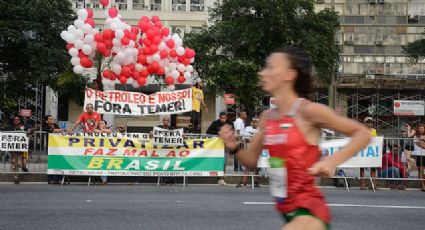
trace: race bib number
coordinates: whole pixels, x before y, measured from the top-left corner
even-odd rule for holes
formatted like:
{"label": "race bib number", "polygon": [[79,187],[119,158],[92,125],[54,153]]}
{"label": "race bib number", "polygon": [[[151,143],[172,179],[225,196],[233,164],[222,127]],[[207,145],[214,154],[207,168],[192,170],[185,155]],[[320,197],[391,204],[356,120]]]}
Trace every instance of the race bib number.
{"label": "race bib number", "polygon": [[269,179],[270,183],[270,191],[273,197],[274,197],[278,200],[281,200],[287,197],[287,170],[285,165],[285,161],[283,159],[274,157],[270,157],[269,160],[270,165],[270,169],[268,171],[270,175]]}

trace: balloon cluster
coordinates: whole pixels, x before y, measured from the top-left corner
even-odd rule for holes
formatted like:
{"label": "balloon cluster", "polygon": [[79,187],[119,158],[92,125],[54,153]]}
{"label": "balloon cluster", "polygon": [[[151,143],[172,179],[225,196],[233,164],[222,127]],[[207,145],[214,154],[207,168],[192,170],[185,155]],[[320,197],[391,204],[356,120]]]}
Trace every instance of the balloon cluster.
{"label": "balloon cluster", "polygon": [[68,53],[72,56],[71,61],[74,67],[73,69],[76,74],[85,74],[86,72],[93,71],[93,64],[96,54],[103,55],[101,73],[103,77],[102,83],[108,87],[113,87],[117,81],[122,84],[131,84],[135,87],[142,86],[148,84],[149,77],[156,77],[173,89],[176,83],[184,83],[187,79],[191,77],[194,70],[192,65],[196,52],[192,49],[183,47],[183,42],[178,34],[171,35],[169,28],[163,26],[158,16],[154,16],[150,18],[143,16],[138,23],[138,26],[131,26],[123,21],[117,7],[112,7],[106,10],[106,19],[103,30],[101,32],[96,28],[94,28],[93,13],[93,9],[81,9],[77,11],[78,18],[74,21],[74,25],[70,25],[67,30],[62,32],[61,36],[67,43]]}

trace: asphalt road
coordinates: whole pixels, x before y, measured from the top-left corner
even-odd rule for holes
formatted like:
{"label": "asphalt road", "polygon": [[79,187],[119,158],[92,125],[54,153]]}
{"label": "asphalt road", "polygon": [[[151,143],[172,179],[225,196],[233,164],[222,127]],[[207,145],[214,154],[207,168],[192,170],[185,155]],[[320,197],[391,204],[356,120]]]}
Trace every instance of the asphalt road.
{"label": "asphalt road", "polygon": [[[281,229],[283,223],[275,211],[267,188],[260,188],[253,191],[249,188],[222,187],[215,185],[195,185],[184,188],[180,186],[170,186],[156,187],[152,185],[115,185],[101,186],[67,185],[62,187],[55,185],[25,184],[16,185],[8,184],[0,184],[0,230],[11,229],[94,229],[98,230],[121,229],[155,230],[162,229],[198,229],[205,230],[220,229],[243,230]],[[342,189],[323,189],[328,201],[332,208],[334,220],[332,224],[332,229],[350,230],[360,230],[367,229],[380,230],[401,229],[405,230],[425,228],[425,193],[417,190],[413,191],[391,191],[385,190],[377,192],[356,190],[346,191]]]}

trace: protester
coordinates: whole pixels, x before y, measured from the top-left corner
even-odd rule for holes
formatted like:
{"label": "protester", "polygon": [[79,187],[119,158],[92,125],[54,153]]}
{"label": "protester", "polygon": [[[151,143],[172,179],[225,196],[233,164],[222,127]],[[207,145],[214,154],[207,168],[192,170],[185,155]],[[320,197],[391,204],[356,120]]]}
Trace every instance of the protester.
{"label": "protester", "polygon": [[[241,111],[238,113],[238,117],[234,122],[234,128],[236,136],[238,136],[241,140],[242,138],[242,137],[245,132],[245,123],[247,119],[247,115],[245,111]],[[236,172],[241,171],[243,171],[242,167],[241,167],[236,158],[235,156],[234,159],[234,169]],[[242,145],[242,142],[241,143]]]}
{"label": "protester", "polygon": [[[170,117],[167,115],[166,115],[162,117],[162,125],[157,126],[157,127],[170,130],[176,129],[174,127],[170,126]],[[161,177],[160,179],[160,183],[163,184],[165,184],[172,185],[176,183],[176,178],[174,177]]]}
{"label": "protester", "polygon": [[[270,175],[271,190],[278,210],[287,223],[284,229],[329,229],[331,220],[330,212],[323,196],[315,185],[315,176],[333,176],[337,166],[349,159],[368,144],[370,140],[370,132],[360,124],[338,115],[331,109],[323,105],[312,102],[303,98],[309,98],[313,81],[311,61],[306,52],[296,47],[280,48],[273,52],[267,60],[266,67],[259,73],[263,89],[277,100],[277,108],[268,110],[261,115],[258,133],[253,137],[247,150],[241,149],[238,137],[230,126],[223,126],[220,131],[220,136],[223,140],[227,148],[231,149],[241,163],[252,169],[256,167],[259,156],[265,147],[271,155],[270,162],[272,166],[269,171]],[[348,144],[330,157],[320,161],[320,151],[318,146],[321,128],[328,128],[352,137]]]}
{"label": "protester", "polygon": [[[388,151],[383,155],[382,160],[382,168],[378,168],[378,173],[379,177],[384,178],[407,178],[407,172],[398,154],[399,152],[399,147],[397,144],[393,144],[392,147],[391,151]],[[401,190],[405,190],[407,188],[403,185],[402,181],[396,181],[390,180],[388,184],[388,188],[392,190],[397,189]]]}
{"label": "protester", "polygon": [[88,133],[92,133],[98,126],[99,123],[101,119],[101,115],[93,110],[93,104],[89,103],[86,106],[86,112],[83,112],[77,119],[74,124],[68,131],[70,134],[74,131],[76,127],[82,123],[84,131],[84,132]]}
{"label": "protester", "polygon": [[[376,129],[373,128],[373,121],[372,117],[366,117],[364,120],[364,122],[370,133],[372,137],[376,137],[377,136],[377,132]],[[366,186],[365,179],[362,178],[364,178],[365,174],[365,168],[360,168],[360,176],[362,179],[360,179],[360,188],[361,190],[365,190],[367,189]],[[373,184],[368,188],[373,189],[374,189],[373,186],[375,186],[375,190],[378,189],[376,181],[374,178],[376,177],[376,168],[372,168],[370,169],[371,171],[370,175],[372,178],[372,182]]]}
{"label": "protester", "polygon": [[[259,119],[256,117],[254,117],[251,122],[251,126],[247,126],[243,135],[243,142],[245,143],[245,147],[246,149],[249,145],[251,139],[258,131],[258,125]],[[255,174],[254,185],[255,187],[259,187],[259,179],[258,175],[259,171],[259,169],[257,166],[254,170],[250,170],[246,167],[243,167],[244,171],[244,175],[243,178],[236,187],[242,187],[242,183],[245,187],[247,183],[247,174],[251,173],[251,172]]]}
{"label": "protester", "polygon": [[201,133],[201,104],[204,106],[205,112],[208,112],[208,109],[204,102],[204,95],[202,89],[202,83],[200,82],[196,82],[194,86],[192,86],[192,111],[191,120],[192,126],[195,132],[197,133]]}
{"label": "protester", "polygon": [[[112,133],[112,130],[108,128],[107,123],[107,121],[105,120],[101,120],[99,123],[99,127],[94,130],[95,133]],[[107,176],[100,176],[102,183],[102,185],[106,185],[107,183]]]}
{"label": "protester", "polygon": [[[44,132],[49,133],[59,133],[63,132],[63,130],[59,128],[59,127],[56,123],[54,118],[50,115],[46,115],[44,118],[44,123],[42,129]],[[48,175],[48,184],[59,184],[60,176],[58,175]],[[48,136],[46,136],[47,140],[47,147],[48,145]]]}
{"label": "protester", "polygon": [[406,125],[407,133],[407,137],[410,138],[414,137],[416,133],[416,131],[414,127],[413,129],[412,123],[407,123]]}
{"label": "protester", "polygon": [[419,124],[416,131],[414,138],[414,149],[412,154],[414,159],[415,159],[418,170],[418,175],[421,180],[420,183],[420,187],[421,191],[425,192],[425,180],[424,182],[425,176],[424,172],[425,164],[425,125],[423,124]]}
{"label": "protester", "polygon": [[[219,131],[223,125],[227,124],[231,126],[233,126],[233,124],[232,123],[228,121],[226,112],[220,112],[219,117],[220,118],[216,120],[211,123],[206,132],[206,134],[213,135],[218,135]],[[219,186],[220,185],[227,186],[228,184],[224,181],[224,177],[220,177],[218,181]],[[226,171],[226,167],[227,163],[228,153],[227,149],[225,149],[225,155],[224,174]]]}
{"label": "protester", "polygon": [[[11,157],[11,168],[12,172],[16,172],[18,171],[18,167],[20,166],[23,172],[28,172],[27,165],[27,160],[29,155],[28,152],[20,152],[10,151]],[[14,131],[29,132],[29,130],[22,122],[21,117],[17,116],[13,116],[13,123],[12,127],[9,128],[10,131]],[[18,175],[14,174],[14,183],[18,184],[19,180]],[[21,164],[19,164],[19,159],[21,162]]]}

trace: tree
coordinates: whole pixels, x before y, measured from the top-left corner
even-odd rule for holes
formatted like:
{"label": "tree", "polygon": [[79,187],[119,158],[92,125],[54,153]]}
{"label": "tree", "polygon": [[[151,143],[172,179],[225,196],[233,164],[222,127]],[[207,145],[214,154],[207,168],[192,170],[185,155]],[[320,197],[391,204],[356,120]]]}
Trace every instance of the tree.
{"label": "tree", "polygon": [[405,53],[406,53],[411,57],[412,61],[416,62],[420,59],[425,58],[425,39],[421,39],[408,44],[407,46],[403,47]]}
{"label": "tree", "polygon": [[[69,66],[69,58],[65,48],[65,43],[59,35],[72,22],[75,17],[70,1],[56,0],[24,0],[14,1],[11,0],[0,3],[0,47],[0,75],[4,79],[0,82],[3,93],[0,97],[0,104],[7,113],[12,113],[17,111],[18,99],[28,96],[31,96],[28,88],[38,83],[45,85],[55,86],[57,77],[68,70]],[[5,107],[2,105],[10,105]]]}
{"label": "tree", "polygon": [[321,83],[329,83],[337,68],[339,51],[335,41],[335,34],[339,27],[338,15],[332,10],[327,9],[315,14],[313,1],[303,0],[224,0],[221,5],[210,11],[212,25],[198,34],[190,34],[185,42],[197,51],[197,58],[195,67],[200,77],[204,79],[211,89],[216,89],[218,94],[229,93],[235,93],[239,102],[252,114],[255,106],[262,96],[258,80],[257,73],[264,64],[267,56],[275,49],[282,46],[294,45],[303,47],[312,56],[317,74]]}

